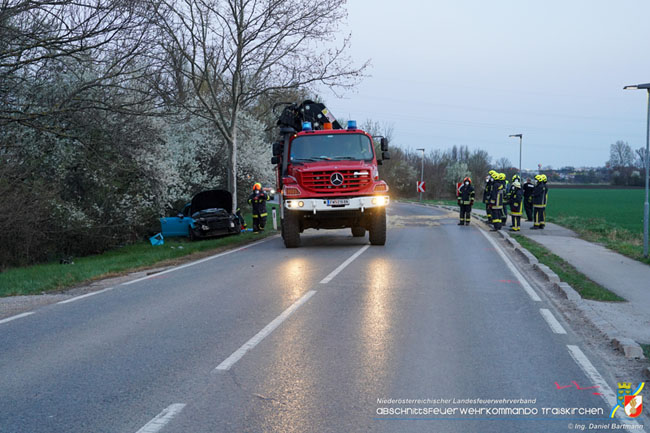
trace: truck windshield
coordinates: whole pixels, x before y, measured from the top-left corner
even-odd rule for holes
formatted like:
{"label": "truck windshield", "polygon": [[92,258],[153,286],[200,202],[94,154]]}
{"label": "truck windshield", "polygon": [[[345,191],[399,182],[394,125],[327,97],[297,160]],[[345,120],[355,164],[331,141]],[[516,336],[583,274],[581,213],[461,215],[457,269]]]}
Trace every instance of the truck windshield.
{"label": "truck windshield", "polygon": [[291,161],[298,162],[308,162],[328,160],[362,160],[369,161],[373,159],[372,145],[370,139],[364,134],[352,133],[354,134],[333,134],[325,135],[323,134],[302,136],[295,138],[292,142],[290,155]]}

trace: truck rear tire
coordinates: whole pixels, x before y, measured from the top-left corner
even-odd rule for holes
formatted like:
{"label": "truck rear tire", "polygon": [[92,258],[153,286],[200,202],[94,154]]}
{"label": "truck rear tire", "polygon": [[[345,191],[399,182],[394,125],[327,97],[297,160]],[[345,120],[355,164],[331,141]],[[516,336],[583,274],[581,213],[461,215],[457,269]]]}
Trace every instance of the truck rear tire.
{"label": "truck rear tire", "polygon": [[354,226],[352,227],[351,228],[352,236],[355,237],[363,237],[365,236],[366,230],[364,227],[358,226]]}
{"label": "truck rear tire", "polygon": [[294,213],[290,211],[285,211],[284,219],[282,221],[282,234],[284,242],[286,248],[295,248],[300,246],[300,224],[298,216]]}
{"label": "truck rear tire", "polygon": [[385,245],[386,239],[386,217],[385,208],[382,207],[376,210],[374,214],[371,218],[369,230],[369,240],[372,245]]}

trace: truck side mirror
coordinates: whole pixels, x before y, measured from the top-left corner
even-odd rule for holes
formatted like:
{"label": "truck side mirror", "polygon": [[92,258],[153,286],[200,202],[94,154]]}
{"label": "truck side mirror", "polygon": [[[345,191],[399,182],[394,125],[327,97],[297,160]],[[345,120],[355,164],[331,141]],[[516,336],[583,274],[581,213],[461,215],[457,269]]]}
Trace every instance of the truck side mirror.
{"label": "truck side mirror", "polygon": [[280,161],[280,156],[273,156],[271,160],[271,163],[274,164],[279,164],[281,160]]}
{"label": "truck side mirror", "polygon": [[385,160],[389,160],[390,158],[390,153],[388,151],[384,151],[383,153],[382,151],[382,159]]}
{"label": "truck side mirror", "polygon": [[[384,137],[383,136],[380,140],[380,144],[382,152],[383,151],[387,151],[388,149],[388,140]],[[383,158],[386,159],[390,159],[388,158]]]}
{"label": "truck side mirror", "polygon": [[277,156],[282,154],[282,150],[283,144],[282,142],[274,142],[272,146],[272,152],[273,156]]}

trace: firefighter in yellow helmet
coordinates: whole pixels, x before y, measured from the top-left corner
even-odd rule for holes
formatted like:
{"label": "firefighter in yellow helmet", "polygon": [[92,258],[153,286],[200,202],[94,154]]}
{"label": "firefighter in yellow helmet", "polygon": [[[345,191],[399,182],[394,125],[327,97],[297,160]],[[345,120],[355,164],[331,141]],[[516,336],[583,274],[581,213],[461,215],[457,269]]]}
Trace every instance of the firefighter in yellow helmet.
{"label": "firefighter in yellow helmet", "polygon": [[253,227],[253,232],[258,233],[264,230],[268,214],[266,207],[266,201],[271,198],[262,190],[262,185],[259,183],[255,183],[253,187],[253,193],[249,196],[248,203],[252,205]]}
{"label": "firefighter in yellow helmet", "polygon": [[458,203],[460,208],[460,221],[458,225],[469,225],[471,218],[471,212],[475,197],[475,191],[470,178],[469,177],[465,177],[462,184],[459,189],[458,199]]}
{"label": "firefighter in yellow helmet", "polygon": [[511,231],[520,231],[522,211],[523,211],[523,191],[521,187],[520,179],[516,179],[512,182],[509,194],[509,199],[508,199],[511,212],[512,226]]}
{"label": "firefighter in yellow helmet", "polygon": [[504,191],[505,185],[505,176],[495,172],[492,176],[494,180],[492,188],[491,187],[490,201],[492,220],[491,220],[494,228],[493,231],[496,231],[500,230],[502,225],[504,216],[503,211],[503,201],[505,190]]}
{"label": "firefighter in yellow helmet", "polygon": [[546,185],[547,177],[541,173],[534,177],[536,181],[532,196],[533,200],[534,222],[532,229],[544,229],[545,225],[545,221],[548,189]]}

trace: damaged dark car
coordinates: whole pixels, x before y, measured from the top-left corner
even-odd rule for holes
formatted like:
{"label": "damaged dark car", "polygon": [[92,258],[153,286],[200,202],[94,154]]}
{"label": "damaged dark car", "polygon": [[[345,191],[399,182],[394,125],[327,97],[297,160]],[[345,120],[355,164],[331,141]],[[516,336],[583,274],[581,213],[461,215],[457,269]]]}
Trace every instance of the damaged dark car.
{"label": "damaged dark car", "polygon": [[179,236],[189,236],[191,240],[207,238],[241,233],[241,225],[239,217],[232,212],[232,194],[225,190],[208,190],[196,194],[193,198],[176,217],[160,218],[161,230],[164,237]]}
{"label": "damaged dark car", "polygon": [[190,213],[192,220],[189,226],[189,235],[192,240],[196,239],[235,234],[239,234],[241,230],[239,219],[232,211],[232,197],[231,193],[225,190],[208,190],[199,193],[194,196],[192,200]]}

